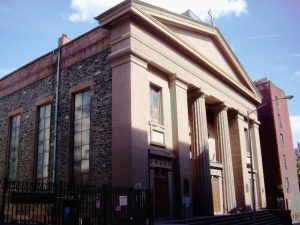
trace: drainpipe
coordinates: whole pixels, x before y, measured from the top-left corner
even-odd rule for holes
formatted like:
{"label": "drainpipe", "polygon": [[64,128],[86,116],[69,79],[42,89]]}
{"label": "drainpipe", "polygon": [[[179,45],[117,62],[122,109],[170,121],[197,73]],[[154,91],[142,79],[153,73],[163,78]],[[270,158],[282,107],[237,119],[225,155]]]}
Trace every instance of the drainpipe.
{"label": "drainpipe", "polygon": [[57,58],[57,67],[56,76],[55,95],[55,106],[54,125],[54,137],[53,156],[52,175],[52,183],[54,184],[56,181],[56,160],[57,150],[58,126],[58,114],[59,100],[59,96],[60,78],[60,71],[61,53],[61,46],[58,47]]}
{"label": "drainpipe", "polygon": [[57,161],[56,163],[57,153],[58,133],[58,118],[59,100],[60,80],[60,74],[61,54],[61,49],[63,45],[70,41],[71,40],[67,37],[68,36],[64,34],[59,38],[58,42],[57,55],[57,65],[56,76],[55,95],[55,106],[54,125],[54,136],[53,155],[52,175],[52,182],[53,184],[56,183],[56,167]]}

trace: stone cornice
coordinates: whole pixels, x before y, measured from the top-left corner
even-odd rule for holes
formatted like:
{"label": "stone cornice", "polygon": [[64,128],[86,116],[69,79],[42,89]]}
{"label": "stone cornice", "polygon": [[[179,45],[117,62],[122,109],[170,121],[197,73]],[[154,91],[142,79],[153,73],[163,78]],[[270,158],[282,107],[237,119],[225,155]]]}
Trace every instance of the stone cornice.
{"label": "stone cornice", "polygon": [[[5,96],[38,81],[47,77],[55,74],[56,69],[57,57],[57,49],[52,51],[15,71],[0,80],[0,98]],[[110,48],[110,44],[109,37],[110,32],[101,28],[97,28],[64,45],[61,49],[62,53],[61,62],[61,70],[73,64],[109,48]]]}
{"label": "stone cornice", "polygon": [[[230,61],[234,67],[236,72],[240,73],[244,79],[243,79],[252,90],[254,94],[255,94],[261,97],[260,93],[256,89],[248,75],[227,43],[218,29],[200,21],[196,21],[189,18],[185,18],[181,15],[172,14],[172,12],[166,12],[166,10],[157,9],[156,7],[152,8],[141,4],[138,7],[152,16],[160,19],[184,29],[188,29],[212,38],[216,41],[220,48]],[[231,81],[236,82],[229,77],[228,77]],[[159,22],[158,22],[160,26],[164,26]],[[222,75],[226,74],[224,71]],[[166,26],[165,28],[169,30]],[[218,69],[222,71],[219,67]],[[209,61],[208,59],[205,60]]]}
{"label": "stone cornice", "polygon": [[[174,71],[171,71],[164,67],[163,67],[157,63],[156,63],[144,54],[136,49],[132,47],[129,46],[114,52],[110,54],[108,58],[110,62],[112,67],[114,67],[122,64],[131,61],[130,56],[133,55],[138,58],[147,63],[148,67],[150,65],[158,69],[163,72],[170,77],[175,76],[179,80],[183,82],[189,86],[193,86],[189,80],[183,79],[182,78],[179,74],[174,73]],[[127,33],[125,36],[120,39],[111,41],[114,43],[117,43],[127,38],[133,38],[148,46],[150,48],[157,52],[161,55],[165,57],[167,57],[162,51],[157,48],[153,46],[151,46],[143,40],[137,36],[131,33]],[[200,77],[197,77],[202,80],[208,84],[212,87],[217,88],[214,84]],[[239,99],[234,98],[234,102],[235,101],[239,104],[245,106],[247,109],[247,107],[243,102],[238,100]],[[199,89],[201,93],[205,93],[206,97],[210,95],[210,93],[203,89]],[[184,65],[174,61],[171,61],[180,67],[184,68]],[[186,71],[194,75],[195,76],[197,76],[194,72],[187,68],[185,68]],[[217,90],[227,96],[229,94],[220,89]],[[169,58],[169,60],[173,60],[171,59]],[[244,114],[246,115],[246,111]]]}

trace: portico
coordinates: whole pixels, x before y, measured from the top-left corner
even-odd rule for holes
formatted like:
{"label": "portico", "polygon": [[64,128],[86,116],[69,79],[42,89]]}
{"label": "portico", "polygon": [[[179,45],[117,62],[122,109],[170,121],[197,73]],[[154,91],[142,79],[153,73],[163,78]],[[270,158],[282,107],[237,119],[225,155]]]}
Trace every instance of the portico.
{"label": "portico", "polygon": [[[247,111],[251,111],[261,100],[260,96],[246,73],[221,35],[218,29],[188,17],[162,10],[154,6],[133,0],[124,2],[97,17],[102,27],[111,30],[111,53],[109,57],[112,68],[113,107],[112,122],[112,165],[113,169],[112,178],[113,185],[122,185],[154,188],[154,205],[161,208],[155,212],[155,217],[191,216],[220,214],[233,212],[240,208],[247,209],[251,208],[251,189],[249,179],[249,158],[245,136],[248,131],[246,120]],[[255,147],[255,165],[256,187],[260,208],[265,206],[264,186],[260,158],[259,137],[255,135],[252,141]],[[251,114],[253,124],[251,132],[257,133],[258,122],[256,114]]]}

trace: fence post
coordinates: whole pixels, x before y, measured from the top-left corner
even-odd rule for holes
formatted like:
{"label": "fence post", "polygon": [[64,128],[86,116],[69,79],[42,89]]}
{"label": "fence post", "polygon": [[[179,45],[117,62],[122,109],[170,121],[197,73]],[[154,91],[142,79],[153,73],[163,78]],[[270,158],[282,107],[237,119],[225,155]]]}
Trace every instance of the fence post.
{"label": "fence post", "polygon": [[5,212],[4,214],[5,206],[5,198],[6,192],[8,185],[8,178],[6,177],[5,176],[4,181],[2,195],[1,205],[0,212],[0,222],[2,223],[4,222],[4,218]]}
{"label": "fence post", "polygon": [[152,194],[152,190],[150,189],[147,190],[147,196],[148,194],[147,199],[148,205],[147,209],[148,208],[147,212],[148,211],[147,215],[148,215],[149,220],[149,224],[152,225],[153,225],[153,209],[152,202],[153,204]]}
{"label": "fence post", "polygon": [[127,223],[128,221],[130,225],[134,224],[135,216],[133,215],[132,208],[132,199],[133,195],[132,188],[129,188],[128,195],[127,200],[128,198],[128,203],[127,208],[128,206],[127,213],[128,213],[127,216]]}
{"label": "fence post", "polygon": [[106,217],[107,199],[106,200],[107,192],[107,188],[105,184],[102,186],[103,205],[103,214],[102,212],[103,218],[103,225],[106,225],[107,218]]}

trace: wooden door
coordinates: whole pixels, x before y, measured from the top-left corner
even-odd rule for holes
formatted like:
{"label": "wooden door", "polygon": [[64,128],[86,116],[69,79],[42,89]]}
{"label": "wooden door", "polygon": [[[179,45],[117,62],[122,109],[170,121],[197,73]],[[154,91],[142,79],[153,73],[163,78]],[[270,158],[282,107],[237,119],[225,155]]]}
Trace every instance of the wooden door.
{"label": "wooden door", "polygon": [[155,207],[155,217],[158,218],[169,217],[169,192],[168,179],[165,177],[155,177],[154,185],[155,191],[155,198],[154,196],[155,203],[154,201]]}
{"label": "wooden door", "polygon": [[213,175],[211,180],[212,182],[212,187],[213,203],[214,213],[220,213],[221,211],[221,197],[219,183],[219,178],[214,176]]}

